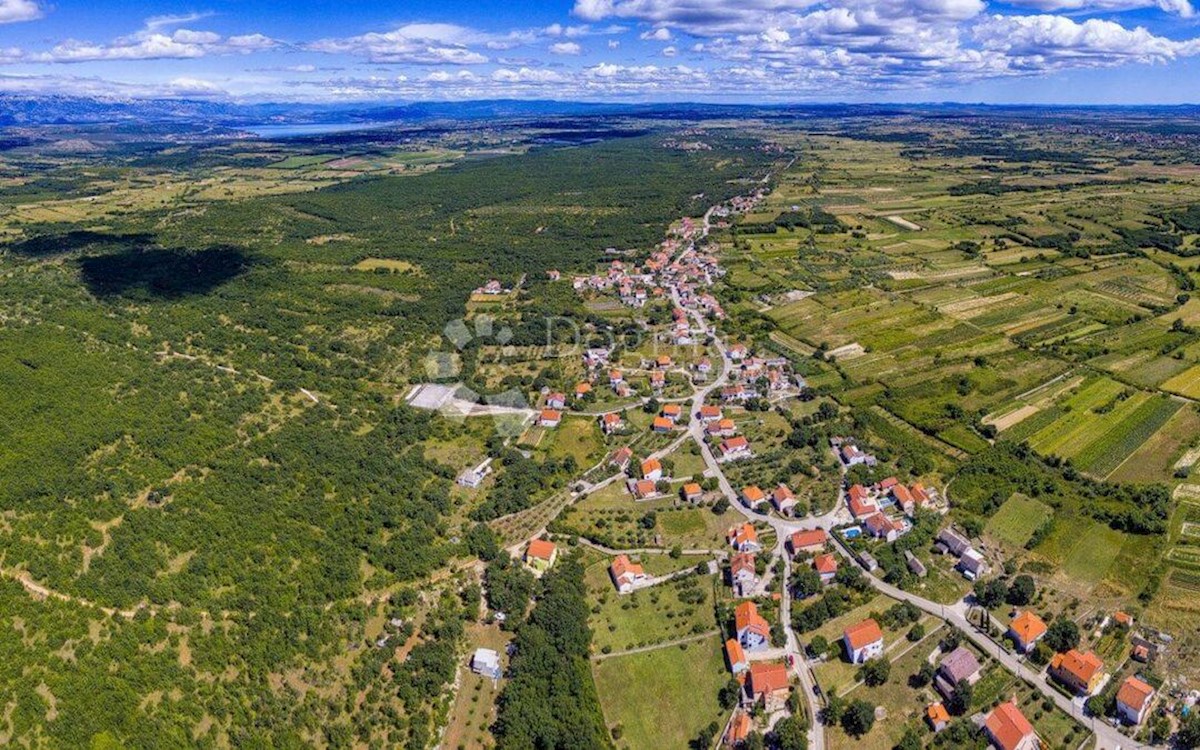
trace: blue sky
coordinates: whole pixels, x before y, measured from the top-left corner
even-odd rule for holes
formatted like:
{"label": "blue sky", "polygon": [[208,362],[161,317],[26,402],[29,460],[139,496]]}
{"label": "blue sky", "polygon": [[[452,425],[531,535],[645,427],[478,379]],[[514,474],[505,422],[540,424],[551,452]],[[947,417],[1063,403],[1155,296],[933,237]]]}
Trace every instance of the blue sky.
{"label": "blue sky", "polygon": [[1070,103],[1179,103],[1200,101],[1200,9],[1190,0],[491,0],[405,0],[398,2],[307,0],[0,0],[0,91],[137,96],[179,96],[258,101],[393,101],[516,97],[619,101],[938,101]]}

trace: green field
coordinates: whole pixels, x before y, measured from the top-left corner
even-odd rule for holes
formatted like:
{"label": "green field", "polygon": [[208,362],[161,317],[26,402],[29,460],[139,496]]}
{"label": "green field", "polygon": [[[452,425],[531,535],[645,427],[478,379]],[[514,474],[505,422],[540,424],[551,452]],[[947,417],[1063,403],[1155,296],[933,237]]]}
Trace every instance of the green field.
{"label": "green field", "polygon": [[603,660],[593,664],[593,671],[607,722],[610,728],[621,727],[617,747],[632,750],[654,747],[685,747],[701,728],[714,720],[721,726],[727,717],[716,701],[717,692],[728,680],[720,638],[715,636],[698,642]]}
{"label": "green field", "polygon": [[1022,549],[1039,527],[1053,515],[1053,510],[1045,504],[1022,495],[1015,495],[1006,501],[996,513],[988,521],[985,531],[1013,548]]}

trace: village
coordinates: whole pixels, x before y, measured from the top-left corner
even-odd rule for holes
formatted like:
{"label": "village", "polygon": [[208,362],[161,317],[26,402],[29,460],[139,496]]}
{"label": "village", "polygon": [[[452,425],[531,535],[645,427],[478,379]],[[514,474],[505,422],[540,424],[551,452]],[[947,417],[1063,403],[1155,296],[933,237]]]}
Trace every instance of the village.
{"label": "village", "polygon": [[[899,707],[872,700],[872,690],[894,669],[911,669],[905,700],[925,700],[920,722],[927,737],[915,735],[910,721],[901,740],[923,747],[943,732],[961,732],[960,719],[977,728],[997,750],[1074,746],[1090,735],[1101,748],[1151,746],[1167,732],[1165,700],[1153,663],[1171,639],[1166,634],[1141,631],[1125,612],[1094,613],[1082,626],[1066,614],[1037,609],[1042,596],[1008,573],[996,550],[949,520],[952,499],[917,475],[901,480],[864,440],[847,434],[830,435],[816,449],[836,470],[837,498],[830,508],[802,501],[788,484],[737,483],[738,471],[779,446],[763,446],[743,429],[759,415],[810,399],[812,391],[790,357],[741,342],[725,342],[716,329],[727,316],[713,288],[726,273],[704,242],[712,223],[756,206],[763,192],[710,210],[699,222],[685,217],[642,264],[613,259],[601,272],[569,280],[575,292],[635,311],[666,306],[670,321],[645,328],[647,340],[636,346],[587,347],[579,354],[583,377],[561,390],[546,388],[532,414],[533,427],[549,433],[579,418],[591,420],[613,448],[576,488],[560,518],[511,551],[537,576],[551,568],[566,548],[579,547],[601,556],[605,579],[616,597],[633,599],[694,577],[712,577],[721,587],[712,598],[723,664],[738,693],[713,740],[734,749],[794,718],[808,728],[807,748],[845,747],[833,737],[863,737]],[[635,549],[615,549],[568,521],[594,495],[622,508],[654,507],[659,514],[692,508],[734,519],[717,534],[724,543],[689,549],[682,566],[664,571],[662,535]],[[492,680],[503,680],[504,654],[482,647],[471,656],[471,670]],[[458,483],[476,488],[490,472],[487,462],[463,471]],[[662,637],[661,645],[635,646],[628,653],[671,648],[690,639]],[[499,281],[492,281],[479,294],[508,294]],[[605,649],[602,660],[624,653]]]}

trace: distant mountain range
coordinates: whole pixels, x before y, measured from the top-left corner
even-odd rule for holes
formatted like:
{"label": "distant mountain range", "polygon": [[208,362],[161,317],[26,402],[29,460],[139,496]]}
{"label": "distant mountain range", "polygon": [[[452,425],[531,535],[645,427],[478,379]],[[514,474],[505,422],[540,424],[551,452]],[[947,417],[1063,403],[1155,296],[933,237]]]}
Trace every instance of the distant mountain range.
{"label": "distant mountain range", "polygon": [[1200,107],[1069,107],[940,103],[924,104],[815,104],[769,105],[684,103],[653,103],[645,104],[568,102],[544,100],[495,100],[452,102],[324,104],[266,103],[246,104],[205,100],[171,99],[99,98],[47,95],[0,94],[0,127],[109,124],[184,125],[237,129],[250,126],[332,123],[389,123],[446,119],[461,120],[552,116],[623,115],[668,119],[685,119],[730,116],[768,118],[818,116],[878,117],[905,114],[964,116],[1033,116],[1070,113],[1083,117],[1094,116],[1097,111],[1118,111],[1127,115],[1168,111],[1176,115],[1200,115]]}

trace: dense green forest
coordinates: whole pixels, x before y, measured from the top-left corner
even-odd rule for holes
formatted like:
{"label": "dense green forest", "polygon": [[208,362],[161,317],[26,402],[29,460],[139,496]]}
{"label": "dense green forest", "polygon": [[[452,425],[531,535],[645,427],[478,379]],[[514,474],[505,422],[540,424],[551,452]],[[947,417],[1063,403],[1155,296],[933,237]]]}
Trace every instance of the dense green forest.
{"label": "dense green forest", "polygon": [[[737,181],[763,173],[769,161],[751,140],[718,136],[713,152],[691,153],[662,147],[656,135],[474,160],[416,176],[361,178],[317,191],[131,211],[98,225],[45,224],[4,246],[0,267],[7,309],[0,335],[0,570],[0,628],[21,637],[3,639],[0,690],[11,700],[5,739],[72,748],[109,740],[129,747],[349,745],[355,741],[422,747],[432,743],[438,702],[460,656],[462,621],[472,607],[450,587],[414,593],[414,585],[466,552],[450,487],[458,469],[425,458],[426,441],[451,439],[462,427],[400,405],[396,395],[425,373],[414,368],[447,321],[463,315],[470,290],[494,275],[514,283],[520,274],[586,268],[609,247],[646,247],[661,237],[668,222],[742,189]],[[517,467],[476,518],[509,512],[527,498],[531,482],[564,481],[571,467],[565,462]],[[378,620],[403,622],[389,637],[416,640],[406,649],[376,647]],[[365,258],[406,261],[405,271],[377,274],[354,267]],[[38,602],[13,579],[21,577],[67,598]],[[540,612],[556,610],[554,583]]]}

